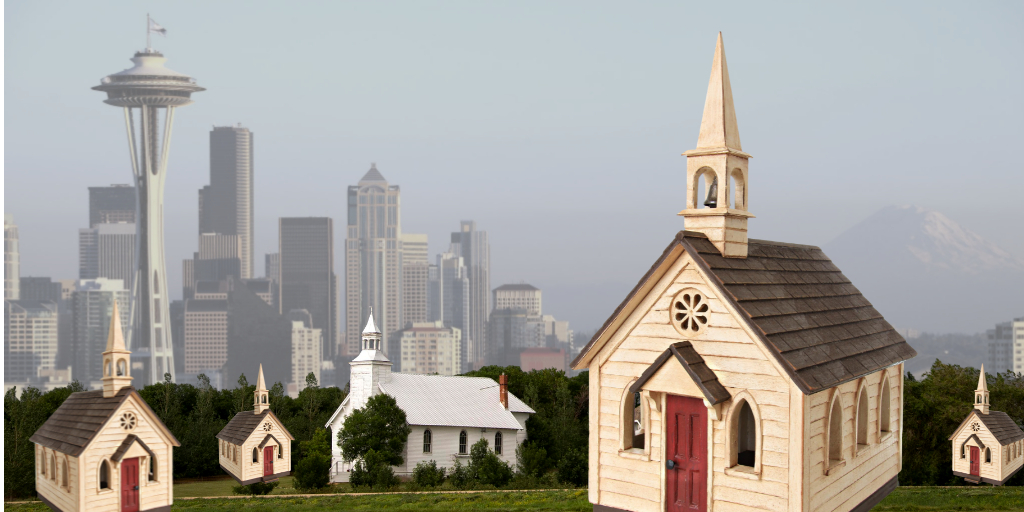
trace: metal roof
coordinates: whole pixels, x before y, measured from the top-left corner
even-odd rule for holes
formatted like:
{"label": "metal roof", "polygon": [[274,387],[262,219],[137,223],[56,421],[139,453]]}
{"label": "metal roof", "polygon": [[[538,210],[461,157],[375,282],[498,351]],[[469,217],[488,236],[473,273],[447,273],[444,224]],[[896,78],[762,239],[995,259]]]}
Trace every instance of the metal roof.
{"label": "metal roof", "polygon": [[381,391],[393,397],[406,414],[408,424],[413,425],[467,427],[473,428],[518,429],[522,428],[512,413],[536,413],[512,393],[508,393],[509,410],[504,409],[499,400],[499,385],[493,379],[482,377],[423,375],[392,373],[389,382],[379,384]]}

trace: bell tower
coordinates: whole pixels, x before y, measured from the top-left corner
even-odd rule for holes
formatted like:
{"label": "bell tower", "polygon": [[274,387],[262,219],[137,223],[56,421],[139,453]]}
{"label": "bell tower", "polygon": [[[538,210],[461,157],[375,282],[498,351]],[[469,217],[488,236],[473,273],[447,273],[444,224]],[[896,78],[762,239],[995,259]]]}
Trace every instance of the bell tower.
{"label": "bell tower", "polygon": [[118,308],[117,301],[113,299],[113,304],[106,348],[102,354],[103,364],[102,388],[104,398],[114,397],[120,389],[131,386],[130,363],[131,352],[125,346],[124,336]]}
{"label": "bell tower", "polygon": [[269,408],[269,402],[268,391],[265,385],[265,381],[262,366],[262,364],[260,364],[256,388],[254,392],[254,414],[258,415]]}
{"label": "bell tower", "polygon": [[[686,208],[678,214],[684,217],[686,230],[704,233],[725,257],[743,258],[747,256],[747,219],[754,217],[748,211],[748,161],[752,156],[742,151],[722,37],[719,33],[713,61],[712,70],[696,149],[683,153],[687,157]],[[707,198],[698,198],[700,178],[704,178]]]}
{"label": "bell tower", "polygon": [[975,392],[974,408],[978,410],[982,414],[989,414],[989,398],[989,392],[987,388],[987,383],[985,375],[984,365],[982,363],[979,378],[978,386]]}

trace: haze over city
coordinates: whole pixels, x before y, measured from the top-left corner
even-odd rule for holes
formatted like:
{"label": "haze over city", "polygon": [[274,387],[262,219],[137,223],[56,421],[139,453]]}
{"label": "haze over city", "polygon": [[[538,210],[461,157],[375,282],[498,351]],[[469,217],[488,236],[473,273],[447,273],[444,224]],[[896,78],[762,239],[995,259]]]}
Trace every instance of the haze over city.
{"label": "haze over city", "polygon": [[[685,158],[696,139],[715,35],[724,32],[744,149],[753,155],[750,174],[751,237],[822,245],[889,204],[912,204],[940,212],[1014,255],[1024,254],[1020,163],[999,148],[1015,148],[1024,131],[1016,120],[1024,111],[1021,95],[1024,9],[1014,4],[904,4],[879,11],[867,6],[654,3],[627,10],[584,3],[517,5],[449,3],[437,8],[418,3],[297,5],[276,9],[272,4],[173,2],[50,5],[9,1],[6,11],[5,212],[13,214],[21,232],[22,276],[76,277],[78,229],[85,226],[87,187],[131,182],[122,115],[91,89],[102,76],[129,67],[128,57],[145,46],[145,11],[169,30],[167,38],[154,35],[153,47],[165,54],[169,68],[194,76],[206,90],[175,121],[165,200],[168,273],[173,298],[181,293],[180,261],[196,251],[197,190],[209,182],[209,127],[241,123],[255,134],[255,248],[257,275],[262,275],[262,255],[278,248],[277,217],[328,216],[340,224],[345,217],[344,194],[375,162],[382,175],[402,188],[402,231],[429,234],[431,256],[445,249],[460,220],[471,219],[490,234],[492,286],[525,281],[544,290],[545,310],[588,333],[600,325],[682,225]],[[963,321],[963,332],[978,332],[1007,316],[1002,314]],[[343,269],[343,251],[335,249],[335,269]]]}

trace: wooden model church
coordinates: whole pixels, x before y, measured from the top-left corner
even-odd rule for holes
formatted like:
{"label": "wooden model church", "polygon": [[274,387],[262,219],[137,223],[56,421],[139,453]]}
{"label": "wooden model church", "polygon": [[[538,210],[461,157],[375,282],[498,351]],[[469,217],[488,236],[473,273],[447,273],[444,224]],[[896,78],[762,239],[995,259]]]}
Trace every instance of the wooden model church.
{"label": "wooden model church", "polygon": [[131,385],[130,354],[125,345],[116,300],[112,312],[106,349],[102,354],[103,390],[77,392],[70,395],[29,440],[35,444],[36,465],[36,487],[39,498],[53,510],[67,512],[78,511],[105,512],[170,511],[173,500],[172,476],[173,468],[172,448],[181,445]]}
{"label": "wooden model church", "polygon": [[[590,405],[589,496],[595,511],[755,511],[828,512],[867,511],[897,486],[902,459],[903,363],[917,354],[818,247],[748,239],[748,156],[741,147],[722,38],[719,33],[697,146],[687,153],[685,231],[681,231],[573,362],[574,370],[589,370]],[[702,178],[709,192],[702,208],[697,193]]]}
{"label": "wooden model church", "polygon": [[1024,466],[1024,431],[1004,412],[990,410],[990,398],[983,365],[982,365],[972,410],[949,438],[953,445],[953,473],[969,482],[1002,485]]}
{"label": "wooden model church", "polygon": [[283,424],[269,408],[269,393],[266,388],[262,365],[260,365],[254,396],[254,407],[252,411],[242,411],[237,413],[217,435],[220,467],[242,485],[248,485],[258,482],[270,482],[291,474],[290,448],[294,438]]}

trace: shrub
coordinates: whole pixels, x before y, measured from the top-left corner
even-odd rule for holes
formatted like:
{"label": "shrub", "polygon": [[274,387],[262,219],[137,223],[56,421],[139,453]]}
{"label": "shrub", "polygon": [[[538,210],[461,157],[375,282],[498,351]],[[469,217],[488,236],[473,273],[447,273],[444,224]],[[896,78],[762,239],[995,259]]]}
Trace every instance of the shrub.
{"label": "shrub", "polygon": [[470,460],[470,474],[479,484],[488,485],[492,485],[498,487],[505,485],[512,479],[512,470],[508,463],[502,460],[492,451],[488,449],[488,441],[485,439],[481,439],[472,446]]}
{"label": "shrub", "polygon": [[265,495],[270,494],[279,484],[278,480],[273,482],[258,482],[244,486],[234,486],[232,491],[236,494],[245,495]]}
{"label": "shrub", "polygon": [[436,461],[431,460],[429,461],[422,461],[415,466],[412,477],[413,482],[420,486],[428,487],[432,487],[441,485],[445,479],[445,469],[437,467]]}
{"label": "shrub", "polygon": [[569,484],[578,487],[588,484],[588,456],[578,449],[573,448],[566,451],[565,455],[557,463],[558,479],[562,484]]}
{"label": "shrub", "polygon": [[465,489],[470,484],[472,479],[470,475],[469,467],[462,465],[460,461],[456,459],[454,464],[448,473],[446,480],[446,482],[456,489]]}
{"label": "shrub", "polygon": [[324,488],[329,484],[331,461],[330,457],[319,453],[310,453],[296,465],[294,485],[298,489],[311,490]]}
{"label": "shrub", "polygon": [[528,442],[521,445],[516,449],[517,473],[519,473],[533,477],[538,477],[544,473],[547,468],[547,453],[545,449],[533,443]]}
{"label": "shrub", "polygon": [[385,490],[396,486],[400,483],[398,479],[394,474],[393,469],[387,460],[387,455],[379,454],[371,448],[366,454],[363,459],[357,462],[350,475],[350,482],[353,487],[368,487],[372,489]]}

